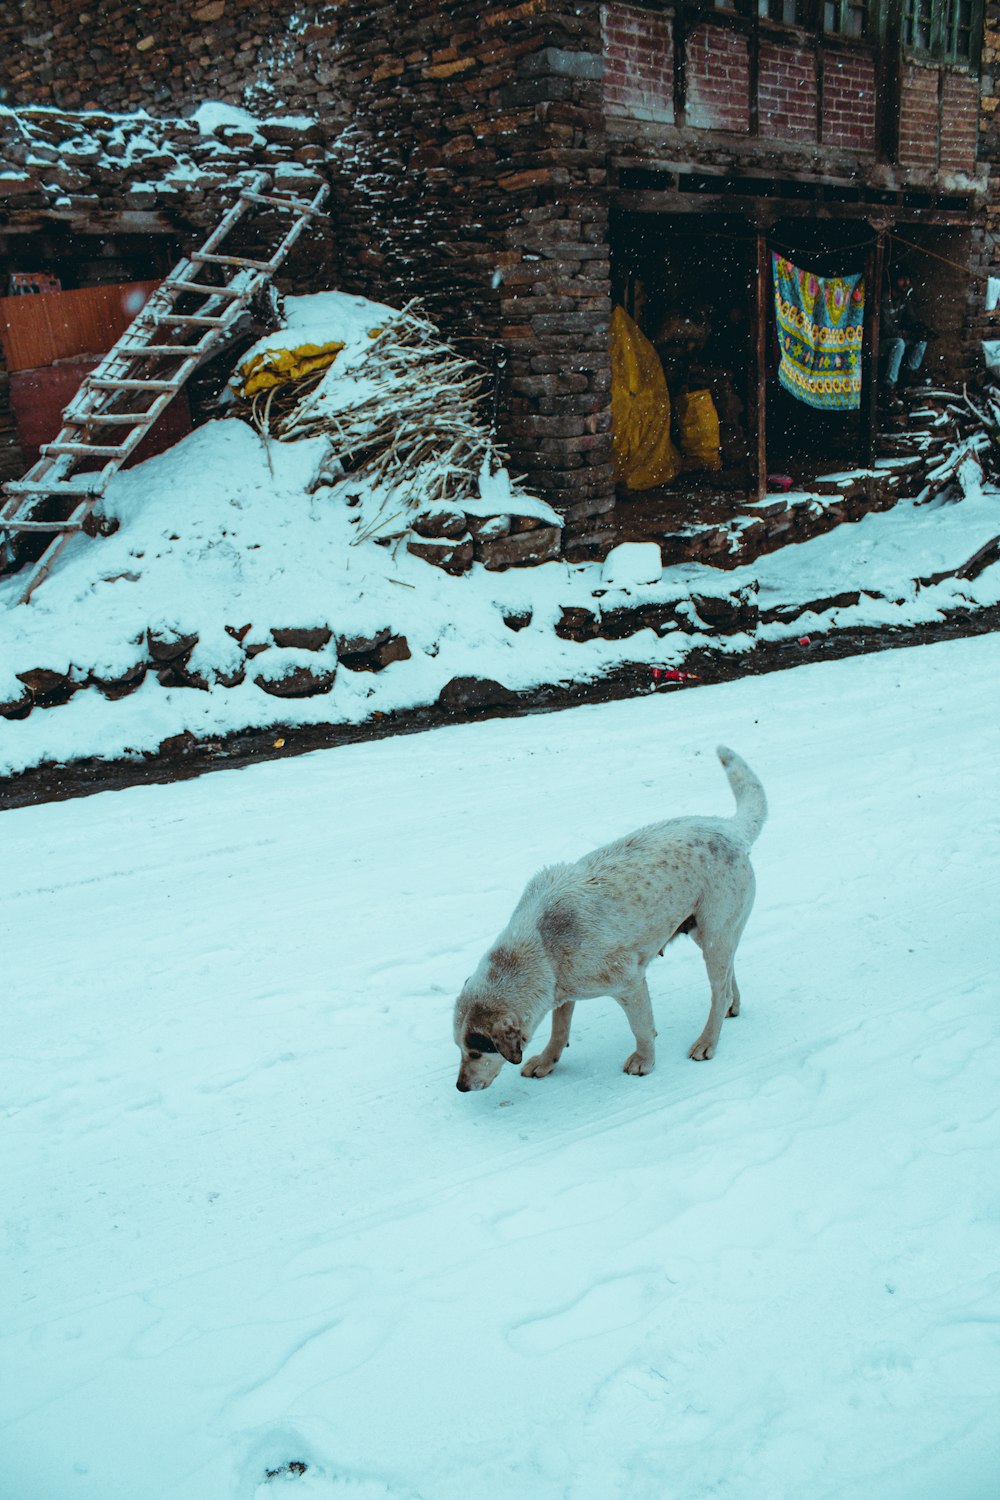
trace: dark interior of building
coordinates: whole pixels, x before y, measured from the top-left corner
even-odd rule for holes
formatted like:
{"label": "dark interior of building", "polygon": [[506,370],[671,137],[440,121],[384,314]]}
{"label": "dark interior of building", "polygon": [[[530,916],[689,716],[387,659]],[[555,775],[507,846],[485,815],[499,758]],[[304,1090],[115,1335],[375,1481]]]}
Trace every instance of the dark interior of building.
{"label": "dark interior of building", "polygon": [[[706,215],[622,213],[614,218],[612,237],[612,298],[627,311],[654,346],[660,358],[673,406],[684,391],[709,389],[719,417],[722,469],[710,474],[682,470],[672,485],[678,489],[746,490],[751,483],[751,453],[756,441],[758,392],[752,353],[755,335],[755,231],[745,220]],[[951,380],[962,366],[960,340],[968,295],[969,229],[962,226],[899,224],[885,238],[883,289],[892,270],[905,269],[913,279],[913,310],[932,332],[924,369],[930,379]],[[766,291],[763,410],[767,473],[788,473],[798,483],[834,467],[859,461],[863,443],[861,410],[819,410],[794,397],[778,380],[779,353],[773,287]],[[777,221],[767,235],[768,248],[822,278],[863,276],[875,235],[867,220],[796,217]]]}

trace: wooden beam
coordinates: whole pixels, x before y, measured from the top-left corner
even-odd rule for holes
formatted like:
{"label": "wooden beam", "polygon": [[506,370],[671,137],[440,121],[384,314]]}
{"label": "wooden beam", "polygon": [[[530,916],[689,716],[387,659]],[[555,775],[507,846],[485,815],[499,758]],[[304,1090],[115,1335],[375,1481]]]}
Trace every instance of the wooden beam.
{"label": "wooden beam", "polygon": [[863,461],[869,467],[874,464],[878,431],[878,387],[881,290],[884,262],[886,232],[883,223],[873,224],[876,241],[866,250],[865,271],[865,304],[861,369],[861,445]]}
{"label": "wooden beam", "polygon": [[766,233],[758,226],[756,237],[753,298],[754,320],[751,326],[751,353],[749,379],[749,414],[748,433],[750,452],[750,494],[760,500],[767,490],[766,427],[766,361],[770,274],[769,254]]}

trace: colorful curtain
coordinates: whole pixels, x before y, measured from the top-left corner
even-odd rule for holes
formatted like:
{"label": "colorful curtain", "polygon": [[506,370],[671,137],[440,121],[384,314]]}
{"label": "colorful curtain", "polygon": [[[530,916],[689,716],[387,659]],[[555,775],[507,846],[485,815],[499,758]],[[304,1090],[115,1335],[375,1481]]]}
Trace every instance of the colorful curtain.
{"label": "colorful curtain", "polygon": [[815,408],[829,411],[857,409],[860,405],[861,367],[865,293],[863,275],[827,278],[800,269],[784,257],[772,252],[777,332],[780,355],[778,378],[781,385],[798,399]]}

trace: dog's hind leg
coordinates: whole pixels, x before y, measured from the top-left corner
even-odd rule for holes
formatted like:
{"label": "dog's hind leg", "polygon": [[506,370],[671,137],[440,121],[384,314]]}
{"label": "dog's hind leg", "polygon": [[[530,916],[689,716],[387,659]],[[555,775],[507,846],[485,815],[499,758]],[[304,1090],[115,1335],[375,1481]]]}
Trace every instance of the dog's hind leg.
{"label": "dog's hind leg", "polygon": [[569,1001],[556,1007],[552,1013],[552,1029],[550,1039],[543,1052],[527,1060],[521,1068],[522,1076],[539,1078],[547,1076],[554,1068],[568,1042],[571,1021],[575,1002]]}
{"label": "dog's hind leg", "polygon": [[655,1041],[656,1033],[650,997],[646,981],[643,976],[633,987],[613,996],[625,1011],[636,1042],[636,1050],[629,1056],[624,1065],[624,1071],[630,1075],[644,1076],[651,1072],[655,1063]]}
{"label": "dog's hind leg", "polygon": [[703,938],[701,945],[711,988],[710,1012],[703,1030],[690,1049],[689,1056],[694,1060],[709,1060],[714,1056],[718,1043],[724,1016],[739,1014],[739,992],[735,981],[733,965],[733,946],[729,943],[719,942],[713,943]]}

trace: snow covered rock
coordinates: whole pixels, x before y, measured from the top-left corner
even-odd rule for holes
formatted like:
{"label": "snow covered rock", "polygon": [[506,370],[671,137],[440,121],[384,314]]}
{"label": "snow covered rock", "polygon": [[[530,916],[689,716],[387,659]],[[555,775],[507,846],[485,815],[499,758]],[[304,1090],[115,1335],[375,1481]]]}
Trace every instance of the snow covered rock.
{"label": "snow covered rock", "polygon": [[612,549],[604,560],[602,571],[602,580],[606,588],[628,588],[658,583],[662,575],[662,559],[659,545],[654,542],[640,543],[624,543]]}
{"label": "snow covered rock", "polygon": [[474,559],[474,546],[472,538],[467,533],[455,539],[410,535],[407,540],[407,552],[452,574],[464,573],[470,568]]}
{"label": "snow covered rock", "polygon": [[450,680],[441,691],[438,700],[439,706],[449,712],[461,712],[497,706],[508,706],[516,702],[516,695],[502,684],[492,679],[469,677],[457,677]]}
{"label": "snow covered rock", "polygon": [[277,646],[312,651],[321,651],[330,643],[333,633],[329,626],[301,627],[273,628],[271,632],[272,637]]}
{"label": "snow covered rock", "polygon": [[561,529],[543,526],[492,540],[478,540],[475,545],[475,557],[487,570],[496,571],[511,567],[535,565],[554,560],[560,556]]}
{"label": "snow covered rock", "polygon": [[333,686],[337,671],[337,655],[328,649],[321,652],[283,648],[277,648],[263,654],[253,680],[263,691],[276,697],[291,698],[308,697],[329,692]]}

